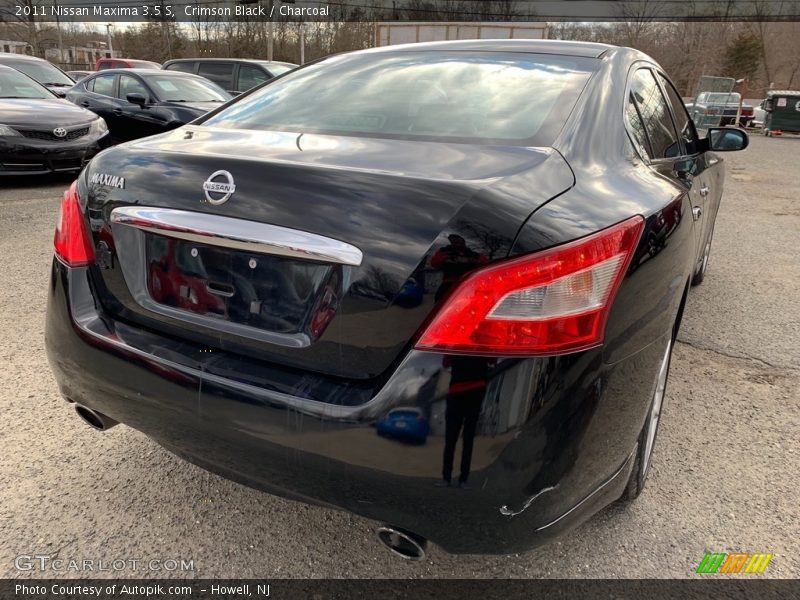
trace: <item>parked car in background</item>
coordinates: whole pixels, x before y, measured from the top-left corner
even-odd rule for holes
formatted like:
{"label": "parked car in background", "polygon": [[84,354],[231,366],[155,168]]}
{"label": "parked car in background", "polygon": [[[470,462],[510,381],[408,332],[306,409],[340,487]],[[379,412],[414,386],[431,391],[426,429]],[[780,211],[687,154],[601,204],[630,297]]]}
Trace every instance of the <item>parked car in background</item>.
{"label": "parked car in background", "polygon": [[[331,56],[271,82],[177,131],[109,149],[92,160],[65,196],[47,293],[46,348],[60,390],[86,422],[102,431],[122,421],[206,468],[281,495],[343,508],[383,523],[390,549],[420,559],[425,537],[453,552],[510,554],[543,543],[618,499],[630,502],[641,493],[649,472],[674,348],[691,284],[703,281],[724,181],[723,150],[743,149],[749,138],[739,127],[712,128],[699,136],[672,82],[657,63],[639,51],[596,43],[488,39],[393,46]],[[431,416],[425,449],[388,445],[372,427],[396,433],[420,422],[411,407]],[[422,302],[396,302],[405,286],[428,265],[438,272],[420,290]],[[687,361],[679,363],[682,379],[698,376]],[[692,485],[688,475],[676,494]]]}
{"label": "parked car in background", "polygon": [[382,418],[376,422],[376,431],[380,435],[403,441],[420,444],[425,443],[430,430],[429,422],[422,409],[413,406],[396,408],[390,411]]}
{"label": "parked car in background", "polygon": [[66,71],[67,75],[76,82],[77,82],[86,77],[94,73],[94,71],[84,70],[72,70],[70,71]]}
{"label": "parked car in background", "polygon": [[[686,105],[690,115],[697,126],[703,128],[711,126],[735,125],[741,98],[740,94],[735,92],[728,93],[724,92],[701,92],[693,102]],[[748,127],[753,118],[754,107],[747,103],[742,103],[741,107],[740,122],[742,126]]]}
{"label": "parked car in background", "polygon": [[112,58],[102,58],[97,60],[96,67],[97,71],[115,68],[127,68],[150,69],[160,69],[161,65],[156,62],[144,60]]}
{"label": "parked car in background", "polygon": [[164,63],[162,69],[174,71],[179,71],[198,74],[216,83],[233,95],[239,94],[293,69],[299,65],[290,63],[249,59],[188,58],[171,60]]}
{"label": "parked car in background", "polygon": [[191,121],[232,98],[227,92],[215,84],[202,77],[190,74],[149,69],[114,69],[102,71],[84,79],[67,92],[67,99],[105,118],[114,141],[125,141],[140,138],[173,129]]}
{"label": "parked car in background", "polygon": [[44,86],[55,94],[60,97],[64,97],[67,90],[76,83],[63,71],[46,60],[30,56],[11,53],[0,53],[0,64],[11,67],[25,74]]}
{"label": "parked car in background", "polygon": [[764,133],[767,137],[783,135],[785,133],[800,134],[800,90],[770,90],[763,102],[763,109],[765,113],[763,128]]}
{"label": "parked car in background", "polygon": [[760,102],[757,106],[754,106],[753,114],[753,118],[751,122],[751,127],[762,128],[764,125],[766,113],[764,109],[766,99]]}
{"label": "parked car in background", "polygon": [[101,117],[61,99],[30,77],[10,67],[0,65],[0,175],[43,174],[53,172],[78,171],[99,151],[109,145],[106,125]]}

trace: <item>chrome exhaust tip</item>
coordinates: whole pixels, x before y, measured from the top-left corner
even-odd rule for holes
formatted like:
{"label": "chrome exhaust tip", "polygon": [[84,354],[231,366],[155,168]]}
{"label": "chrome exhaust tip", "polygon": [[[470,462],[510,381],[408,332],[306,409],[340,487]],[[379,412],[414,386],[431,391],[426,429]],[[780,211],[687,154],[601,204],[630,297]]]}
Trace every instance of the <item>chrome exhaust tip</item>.
{"label": "chrome exhaust tip", "polygon": [[379,540],[393,553],[398,556],[407,560],[416,561],[424,560],[426,554],[427,540],[415,534],[401,529],[386,525],[378,528],[377,533]]}
{"label": "chrome exhaust tip", "polygon": [[118,422],[103,414],[82,405],[75,403],[74,406],[76,412],[81,419],[95,429],[99,431],[105,431],[118,424]]}

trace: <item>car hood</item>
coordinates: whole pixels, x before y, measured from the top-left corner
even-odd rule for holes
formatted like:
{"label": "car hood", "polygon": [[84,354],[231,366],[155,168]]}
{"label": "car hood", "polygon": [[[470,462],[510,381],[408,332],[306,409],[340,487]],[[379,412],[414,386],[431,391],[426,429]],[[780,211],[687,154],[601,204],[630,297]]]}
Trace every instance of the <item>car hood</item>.
{"label": "car hood", "polygon": [[68,101],[54,98],[50,99],[6,99],[0,98],[0,123],[10,125],[30,125],[38,128],[59,126],[64,127],[89,123],[97,118],[95,114]]}

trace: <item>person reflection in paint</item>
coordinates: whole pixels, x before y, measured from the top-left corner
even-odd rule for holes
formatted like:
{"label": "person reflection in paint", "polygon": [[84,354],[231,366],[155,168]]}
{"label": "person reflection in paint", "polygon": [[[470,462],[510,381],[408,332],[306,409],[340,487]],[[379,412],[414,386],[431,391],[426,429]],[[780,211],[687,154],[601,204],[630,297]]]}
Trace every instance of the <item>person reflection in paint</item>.
{"label": "person reflection in paint", "polygon": [[458,488],[470,489],[467,482],[470,472],[474,440],[487,385],[488,362],[485,358],[475,357],[449,357],[444,358],[444,367],[451,367],[451,377],[446,402],[445,426],[445,445],[443,455],[442,480],[436,485],[448,488],[451,484],[455,455],[455,448],[459,437],[463,430],[461,461]]}
{"label": "person reflection in paint", "polygon": [[431,266],[442,272],[443,279],[434,297],[437,302],[444,296],[459,279],[479,265],[487,262],[486,257],[468,247],[464,238],[456,233],[448,236],[449,245],[440,248],[431,258]]}

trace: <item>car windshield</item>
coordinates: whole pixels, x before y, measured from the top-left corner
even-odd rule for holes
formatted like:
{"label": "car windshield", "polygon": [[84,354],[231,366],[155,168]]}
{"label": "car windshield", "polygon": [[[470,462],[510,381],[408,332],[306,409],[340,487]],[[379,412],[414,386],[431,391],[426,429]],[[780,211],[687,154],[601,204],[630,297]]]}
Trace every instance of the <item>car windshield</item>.
{"label": "car windshield", "polygon": [[227,92],[213,82],[200,78],[163,73],[165,74],[146,76],[147,81],[160,100],[170,102],[225,102],[231,98]]}
{"label": "car windshield", "polygon": [[707,99],[709,103],[723,104],[732,103],[739,103],[740,99],[740,93],[709,93]]}
{"label": "car windshield", "polygon": [[22,60],[9,60],[2,63],[24,73],[35,80],[45,85],[70,86],[74,86],[74,81],[61,71],[46,61]]}
{"label": "car windshield", "polygon": [[594,59],[534,54],[489,52],[406,51],[382,54],[361,54],[337,56],[300,69],[248,96],[205,121],[204,125],[228,128],[338,134],[436,141],[440,140],[525,145],[550,145],[560,130],[597,63]]}
{"label": "car windshield", "polygon": [[53,94],[30,78],[18,72],[4,70],[0,72],[0,98],[50,99],[54,98]]}

